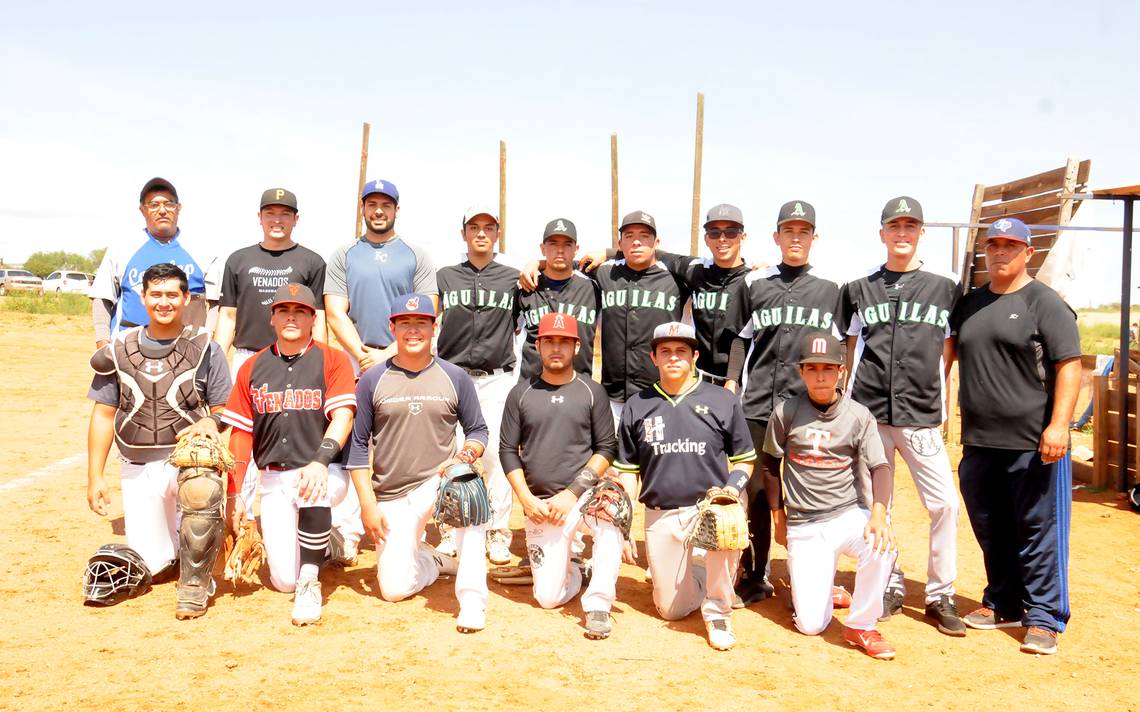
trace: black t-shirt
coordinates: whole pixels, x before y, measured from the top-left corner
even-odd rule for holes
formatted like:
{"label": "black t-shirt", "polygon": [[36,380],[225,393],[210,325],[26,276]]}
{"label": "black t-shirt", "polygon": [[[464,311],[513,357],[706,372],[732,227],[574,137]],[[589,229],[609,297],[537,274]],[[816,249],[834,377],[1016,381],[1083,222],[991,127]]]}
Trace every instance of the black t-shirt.
{"label": "black t-shirt", "polygon": [[256,351],[275,343],[276,335],[270,324],[270,306],[277,288],[288,283],[304,284],[312,290],[320,308],[324,289],[326,265],[322,257],[313,251],[298,244],[284,250],[268,250],[259,243],[233,252],[226,261],[219,304],[223,307],[236,307],[236,327],[233,345],[238,348]]}
{"label": "black t-shirt", "polygon": [[436,272],[441,314],[437,346],[440,357],[464,369],[490,371],[497,369],[513,370],[515,365],[514,344],[518,270],[495,261],[491,262],[482,269],[475,268],[467,259],[460,264],[444,267]]}
{"label": "black t-shirt", "polygon": [[1015,292],[1001,295],[990,292],[988,284],[964,296],[958,303],[950,318],[951,332],[957,336],[957,351],[960,367],[960,398],[962,417],[963,445],[1018,450],[1035,450],[1052,414],[1056,363],[1080,356],[1081,351],[1075,313],[1051,288],[1035,280]]}
{"label": "black t-shirt", "polygon": [[573,381],[562,385],[553,385],[539,378],[516,384],[506,399],[500,433],[500,459],[505,472],[522,468],[528,488],[535,496],[542,497],[554,496],[566,488],[595,453],[613,461],[617,447],[612,415],[607,395],[600,385],[577,373]]}
{"label": "black t-shirt", "polygon": [[601,306],[600,289],[593,281],[578,273],[565,280],[554,280],[541,273],[535,292],[520,292],[517,298],[519,326],[525,331],[525,342],[522,348],[520,382],[526,382],[542,373],[542,365],[535,346],[539,322],[546,313],[564,313],[576,319],[581,347],[573,360],[575,371],[589,377],[593,374],[593,344],[598,314]]}

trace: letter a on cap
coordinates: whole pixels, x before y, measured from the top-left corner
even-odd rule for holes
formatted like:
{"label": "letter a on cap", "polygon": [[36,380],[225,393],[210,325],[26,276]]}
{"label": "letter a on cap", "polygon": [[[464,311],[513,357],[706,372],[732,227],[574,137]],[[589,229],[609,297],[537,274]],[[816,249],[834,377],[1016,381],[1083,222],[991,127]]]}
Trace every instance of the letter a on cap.
{"label": "letter a on cap", "polygon": [[557,313],[553,320],[553,328],[560,329],[565,328],[565,321],[563,316],[561,313]]}
{"label": "letter a on cap", "polygon": [[811,354],[827,354],[827,341],[823,338],[816,338],[812,340],[811,347]]}
{"label": "letter a on cap", "polygon": [[793,210],[790,214],[791,216],[804,217],[806,214],[800,202],[796,202]]}
{"label": "letter a on cap", "polygon": [[900,199],[897,207],[895,211],[896,214],[908,214],[912,211],[905,199]]}
{"label": "letter a on cap", "polygon": [[[564,224],[563,220],[559,219],[556,224],[555,229],[561,231],[566,231],[567,229],[566,225]],[[557,324],[560,328],[563,324]]]}

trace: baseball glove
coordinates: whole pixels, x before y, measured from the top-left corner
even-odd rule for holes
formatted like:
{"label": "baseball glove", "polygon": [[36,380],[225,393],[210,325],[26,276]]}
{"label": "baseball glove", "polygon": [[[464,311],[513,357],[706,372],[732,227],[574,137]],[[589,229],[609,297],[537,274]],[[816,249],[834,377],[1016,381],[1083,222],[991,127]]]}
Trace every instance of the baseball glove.
{"label": "baseball glove", "polygon": [[231,470],[235,464],[229,449],[217,439],[204,434],[193,434],[180,439],[168,459],[171,464],[181,469],[186,468],[203,468],[212,469],[218,472],[225,472]]}
{"label": "baseball glove", "polygon": [[600,520],[609,521],[619,528],[627,541],[630,537],[633,515],[632,503],[624,488],[612,480],[608,479],[601,479],[592,489],[589,497],[583,504],[580,510],[584,518],[593,517],[595,521]]}
{"label": "baseball glove", "polygon": [[243,522],[241,530],[236,538],[231,533],[226,537],[223,554],[225,559],[224,576],[225,580],[235,583],[254,583],[259,569],[265,558],[265,548],[256,521],[248,520]]}
{"label": "baseball glove", "polygon": [[460,463],[451,466],[447,469],[440,487],[434,510],[434,516],[437,521],[458,528],[481,525],[491,521],[492,511],[488,492],[482,477],[474,471],[470,465]]}
{"label": "baseball glove", "polygon": [[686,544],[709,551],[730,550],[745,550],[749,544],[749,534],[746,513],[739,497],[726,489],[713,487],[706,494],[706,496],[697,504],[698,512],[686,537]]}

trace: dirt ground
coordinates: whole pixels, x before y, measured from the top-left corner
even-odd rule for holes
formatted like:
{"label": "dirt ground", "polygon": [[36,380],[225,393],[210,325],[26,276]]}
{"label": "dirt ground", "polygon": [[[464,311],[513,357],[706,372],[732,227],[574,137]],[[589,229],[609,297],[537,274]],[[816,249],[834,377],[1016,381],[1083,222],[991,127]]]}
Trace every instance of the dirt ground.
{"label": "dirt ground", "polygon": [[[673,624],[656,618],[642,569],[624,565],[619,579],[614,634],[607,642],[585,640],[577,601],[560,610],[543,611],[530,601],[529,588],[491,585],[487,630],[466,637],[455,632],[452,582],[443,580],[404,603],[385,603],[378,596],[372,550],[364,550],[358,567],[324,572],[324,624],[301,630],[290,625],[291,598],[262,586],[237,592],[223,582],[208,615],[195,621],[174,620],[174,583],[159,584],[147,595],[106,610],[81,606],[81,575],[88,556],[101,544],[122,539],[121,501],[115,488],[111,518],[91,514],[85,503],[85,440],[91,339],[86,319],[0,313],[0,326],[7,335],[0,366],[10,385],[0,408],[0,442],[10,461],[0,474],[0,509],[3,519],[0,625],[7,640],[0,650],[0,708],[33,709],[98,706],[103,709],[166,707],[171,709],[242,708],[361,709],[381,704],[391,708],[716,709],[775,707],[798,709],[1139,709],[1136,687],[1140,641],[1140,520],[1110,493],[1074,492],[1071,580],[1073,618],[1056,656],[1031,656],[1018,652],[1020,630],[970,633],[960,640],[941,635],[922,616],[927,520],[908,476],[898,478],[895,517],[909,589],[905,613],[880,626],[899,651],[893,662],[876,662],[842,642],[838,620],[819,638],[795,633],[788,610],[783,548],[773,551],[778,597],[733,614],[739,645],[729,653],[709,648],[698,613]],[[980,554],[963,511],[960,519],[958,601],[963,614],[977,605],[984,582]],[[851,561],[843,560],[840,581],[852,585]],[[522,551],[521,532],[512,549]]]}

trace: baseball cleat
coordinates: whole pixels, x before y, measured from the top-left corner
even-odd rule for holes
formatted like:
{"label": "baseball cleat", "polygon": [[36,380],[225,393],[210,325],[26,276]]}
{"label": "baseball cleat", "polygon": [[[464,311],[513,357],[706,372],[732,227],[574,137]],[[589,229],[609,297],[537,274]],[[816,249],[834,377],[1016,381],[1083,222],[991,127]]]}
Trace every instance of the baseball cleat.
{"label": "baseball cleat", "polygon": [[294,626],[304,626],[318,624],[321,618],[322,596],[320,580],[314,579],[304,579],[298,581],[294,596],[294,602],[291,619]]}
{"label": "baseball cleat", "polygon": [[1038,654],[1056,654],[1058,647],[1058,633],[1050,630],[1035,626],[1031,626],[1027,630],[1020,648],[1024,652]]}
{"label": "baseball cleat", "polygon": [[736,589],[737,595],[741,602],[742,606],[748,606],[774,596],[775,590],[771,583],[765,577],[758,579],[744,578],[737,585]]}
{"label": "baseball cleat", "polygon": [[502,530],[488,530],[486,537],[486,549],[488,558],[491,563],[498,565],[504,565],[510,563],[511,557],[507,536]]}
{"label": "baseball cleat", "polygon": [[964,616],[962,621],[971,628],[982,630],[1021,627],[1020,619],[1016,619],[999,617],[994,610],[983,606]]}
{"label": "baseball cleat", "polygon": [[880,621],[887,621],[894,615],[902,612],[903,606],[904,595],[902,591],[892,590],[887,590],[883,595],[883,609],[882,613],[878,619]]}
{"label": "baseball cleat", "polygon": [[833,609],[849,609],[852,604],[852,598],[850,593],[842,586],[833,586],[831,594]]}
{"label": "baseball cleat", "polygon": [[612,631],[612,619],[609,611],[590,611],[586,613],[585,630],[585,637],[592,640],[599,640],[608,638]]}
{"label": "baseball cleat", "polygon": [[467,609],[461,609],[457,618],[456,627],[457,631],[464,634],[468,634],[477,632],[485,628],[485,610],[469,608]]}
{"label": "baseball cleat", "polygon": [[894,646],[884,639],[877,630],[860,630],[844,627],[843,638],[849,645],[860,648],[868,655],[879,660],[889,660],[894,659],[896,652]]}
{"label": "baseball cleat", "polygon": [[194,585],[178,586],[177,595],[177,601],[175,615],[177,620],[189,620],[203,616],[207,611],[209,598],[213,596],[216,590],[215,580],[211,577],[206,588]]}
{"label": "baseball cleat", "polygon": [[358,547],[357,543],[345,540],[342,533],[334,527],[330,533],[328,561],[331,565],[344,568],[356,566],[358,562]]}
{"label": "baseball cleat", "polygon": [[438,524],[441,534],[441,542],[434,548],[444,556],[457,557],[457,547],[455,539],[455,532],[453,528],[444,524]]}
{"label": "baseball cleat", "polygon": [[705,622],[706,626],[709,645],[715,649],[723,651],[732,649],[736,643],[736,639],[731,629],[730,621],[726,619],[718,619]]}
{"label": "baseball cleat", "polygon": [[446,555],[427,544],[421,542],[420,546],[426,548],[437,567],[441,576],[453,576],[457,575],[459,564],[457,558]]}
{"label": "baseball cleat", "polygon": [[938,630],[947,635],[957,637],[962,637],[966,635],[966,627],[958,614],[955,603],[952,597],[947,595],[941,595],[938,600],[927,604],[925,610],[925,616],[934,619]]}

